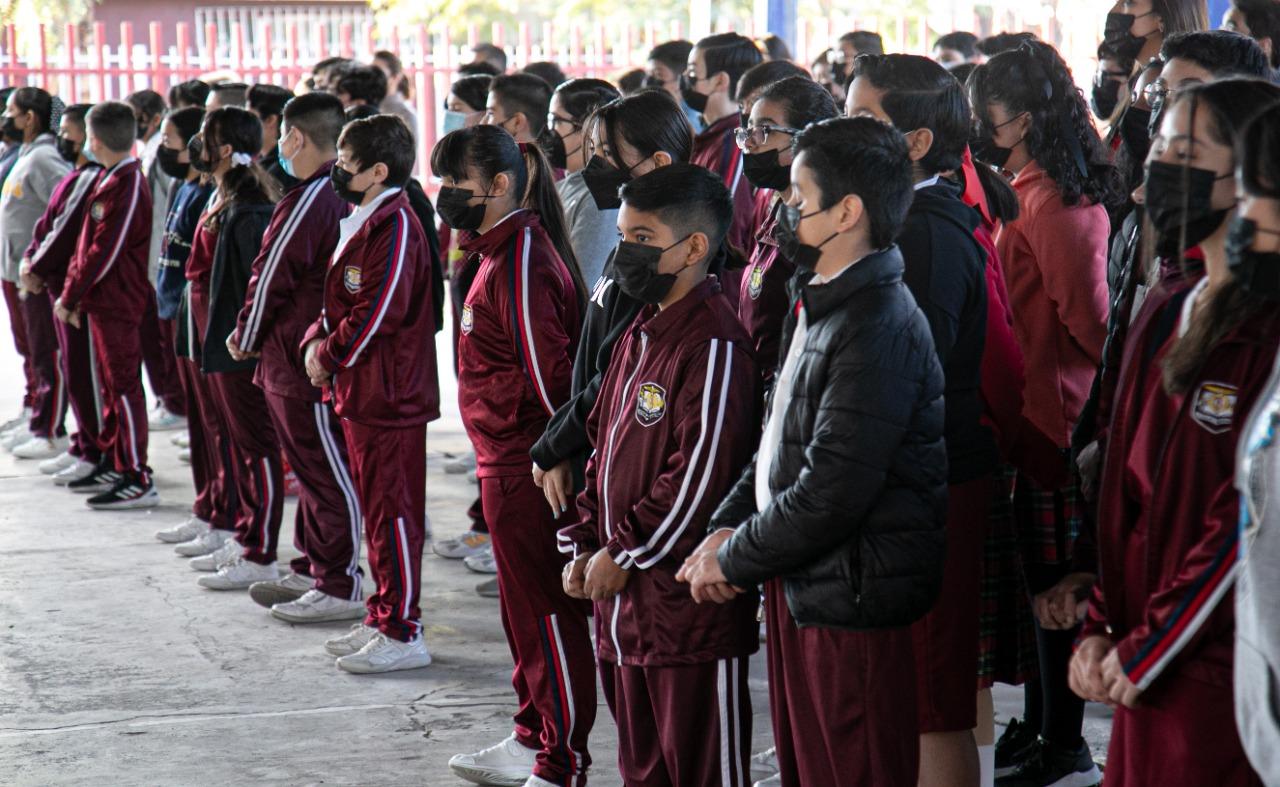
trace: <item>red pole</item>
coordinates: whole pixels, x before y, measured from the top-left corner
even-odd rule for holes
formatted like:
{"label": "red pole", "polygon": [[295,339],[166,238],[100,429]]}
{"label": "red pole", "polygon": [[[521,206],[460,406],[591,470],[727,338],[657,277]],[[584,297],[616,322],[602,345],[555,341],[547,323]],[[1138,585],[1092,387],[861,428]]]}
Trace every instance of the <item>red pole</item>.
{"label": "red pole", "polygon": [[519,43],[518,56],[521,61],[526,64],[532,61],[531,36],[529,26],[527,22],[521,21],[518,25],[518,35]]}
{"label": "red pole", "polygon": [[78,50],[78,38],[75,24],[67,23],[64,29],[64,35],[68,89],[68,93],[74,101],[79,102],[80,98],[77,88],[76,54]]}
{"label": "red pole", "polygon": [[205,27],[205,37],[206,59],[204,65],[206,71],[214,71],[217,67],[217,28],[215,23],[207,23]]}
{"label": "red pole", "polygon": [[41,82],[46,90],[53,93],[57,89],[51,82],[48,73],[48,60],[46,34],[46,29],[44,24],[38,25],[38,37],[39,65],[41,77]]}
{"label": "red pole", "polygon": [[437,108],[435,88],[435,67],[430,34],[425,25],[419,25],[417,32],[419,49],[421,53],[421,66],[417,71],[417,79],[418,115],[420,119],[418,132],[419,138],[418,162],[425,179],[430,177],[430,153],[436,141],[436,114]]}
{"label": "red pole", "polygon": [[152,82],[158,91],[163,93],[168,91],[162,90],[164,78],[168,75],[163,72],[163,31],[159,22],[152,21],[149,25],[149,44],[152,75]]}
{"label": "red pole", "polygon": [[570,29],[570,60],[573,76],[580,77],[585,75],[584,62],[582,47],[581,32],[580,28],[573,25]]}
{"label": "red pole", "polygon": [[190,30],[188,24],[184,22],[179,22],[176,27],[177,45],[177,53],[178,81],[184,81],[190,78],[190,70],[188,58],[188,54],[190,46]]}
{"label": "red pole", "polygon": [[544,60],[558,61],[556,45],[556,41],[554,35],[554,25],[549,21],[543,22],[542,31],[541,55]]}
{"label": "red pole", "polygon": [[105,24],[101,22],[95,22],[93,28],[94,41],[93,45],[95,52],[94,63],[96,71],[97,91],[95,102],[107,100],[106,89],[105,60],[104,50],[105,30]]}
{"label": "red pole", "polygon": [[491,43],[500,48],[504,47],[503,38],[504,40],[504,30],[502,24],[494,21],[491,26]]}
{"label": "red pole", "polygon": [[286,66],[285,66],[287,86],[291,89],[302,79],[302,70],[299,63],[298,40],[298,31],[296,21],[289,24],[286,33]]}
{"label": "red pole", "polygon": [[606,35],[603,23],[596,23],[596,60],[597,74],[602,76],[608,65],[606,58],[607,57],[606,44]]}
{"label": "red pole", "polygon": [[340,26],[340,53],[342,57],[347,58],[353,57],[352,39],[352,24],[343,22]]}
{"label": "red pole", "polygon": [[263,54],[263,68],[266,72],[265,77],[268,83],[276,83],[277,70],[273,56],[274,45],[273,34],[273,27],[269,19],[263,19],[259,31],[260,48]]}
{"label": "red pole", "polygon": [[232,71],[238,76],[246,79],[244,58],[245,48],[243,44],[243,26],[238,22],[231,22],[230,37],[229,65]]}
{"label": "red pole", "polygon": [[9,66],[11,73],[11,78],[16,81],[18,68],[16,37],[16,29],[15,25],[11,24],[6,26],[6,38]]}

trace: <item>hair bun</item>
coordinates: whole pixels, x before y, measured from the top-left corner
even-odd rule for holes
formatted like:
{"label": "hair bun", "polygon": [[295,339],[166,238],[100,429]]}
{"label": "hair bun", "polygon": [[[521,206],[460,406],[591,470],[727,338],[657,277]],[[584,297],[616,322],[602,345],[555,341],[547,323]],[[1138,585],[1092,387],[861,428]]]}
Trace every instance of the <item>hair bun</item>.
{"label": "hair bun", "polygon": [[61,120],[66,108],[64,102],[57,95],[51,96],[50,109],[50,121],[48,130],[56,135],[60,128]]}

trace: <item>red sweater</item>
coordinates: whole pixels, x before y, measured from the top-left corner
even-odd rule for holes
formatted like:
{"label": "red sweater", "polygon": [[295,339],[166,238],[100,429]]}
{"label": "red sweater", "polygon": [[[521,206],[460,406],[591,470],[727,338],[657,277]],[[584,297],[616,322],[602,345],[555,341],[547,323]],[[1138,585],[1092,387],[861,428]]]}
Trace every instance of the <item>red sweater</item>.
{"label": "red sweater", "polygon": [[92,315],[131,322],[139,322],[154,291],[148,275],[148,260],[152,222],[152,203],[150,190],[137,159],[129,157],[109,170],[102,170],[90,195],[74,256],[69,265],[61,299],[64,306],[71,311],[79,309]]}
{"label": "red sweater", "polygon": [[42,280],[47,288],[55,297],[61,294],[68,268],[75,251],[89,201],[88,196],[95,186],[101,167],[94,163],[66,174],[53,190],[47,208],[35,226],[31,242],[24,255],[29,262],[31,272]]}

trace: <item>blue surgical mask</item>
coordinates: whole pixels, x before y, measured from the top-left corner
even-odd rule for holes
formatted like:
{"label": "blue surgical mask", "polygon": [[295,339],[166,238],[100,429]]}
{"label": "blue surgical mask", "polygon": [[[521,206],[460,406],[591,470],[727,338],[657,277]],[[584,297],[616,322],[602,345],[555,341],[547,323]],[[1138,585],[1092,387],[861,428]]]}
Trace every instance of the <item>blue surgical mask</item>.
{"label": "blue surgical mask", "polygon": [[284,155],[282,148],[284,140],[288,136],[287,134],[279,139],[277,143],[277,150],[278,160],[282,170],[286,175],[292,178],[296,178],[293,164],[291,160]]}
{"label": "blue surgical mask", "polygon": [[89,145],[87,140],[82,147],[82,153],[88,162],[93,163],[100,163]]}
{"label": "blue surgical mask", "polygon": [[445,110],[442,129],[443,133],[447,134],[465,127],[468,114],[452,110]]}

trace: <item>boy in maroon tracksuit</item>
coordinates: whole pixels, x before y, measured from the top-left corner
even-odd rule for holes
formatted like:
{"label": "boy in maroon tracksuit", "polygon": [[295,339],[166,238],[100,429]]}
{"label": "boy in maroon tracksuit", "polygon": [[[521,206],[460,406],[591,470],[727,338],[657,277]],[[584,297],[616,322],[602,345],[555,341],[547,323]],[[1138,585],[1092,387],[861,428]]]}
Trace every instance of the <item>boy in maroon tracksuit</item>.
{"label": "boy in maroon tracksuit", "polygon": [[698,605],[674,574],[701,541],[712,512],[750,457],[758,418],[760,382],[748,336],[716,279],[706,274],[732,222],[733,202],[717,175],[695,165],[673,163],[625,184],[618,221],[623,237],[611,264],[621,289],[646,304],[619,343],[587,425],[596,452],[587,467],[585,490],[578,500],[580,523],[559,532],[560,549],[575,556],[563,579],[568,595],[595,600],[598,657],[603,690],[620,732],[619,767],[627,785],[744,785],[750,776],[751,704],[746,684],[749,655],[758,648],[755,592],[741,594],[727,605]]}
{"label": "boy in maroon tracksuit", "polygon": [[147,465],[148,416],[139,373],[141,361],[140,320],[152,291],[146,268],[151,229],[151,196],[138,161],[130,155],[137,127],[131,108],[122,102],[106,102],[95,105],[87,115],[87,149],[103,168],[92,191],[63,292],[55,304],[56,318],[77,327],[88,314],[103,398],[104,421],[101,434],[102,460],[93,473],[67,486],[75,492],[98,492],[87,502],[94,509],[124,509],[156,506],[160,502]]}
{"label": "boy in maroon tracksuit", "polygon": [[366,619],[347,635],[325,643],[340,668],[360,674],[425,667],[432,660],[423,641],[419,605],[421,555],[425,539],[425,463],[426,423],[439,415],[429,257],[426,238],[402,189],[413,167],[413,138],[406,125],[394,116],[381,115],[350,123],[338,140],[339,157],[329,176],[337,194],[359,208],[340,223],[338,244],[325,277],[322,312],[302,340],[306,372],[314,385],[327,387],[345,435],[368,539],[370,566],[379,591],[368,598]]}
{"label": "boy in maroon tracksuit", "polygon": [[297,350],[303,335],[320,314],[328,262],[338,242],[340,221],[349,213],[349,205],[334,192],[329,179],[344,118],[340,100],[330,94],[314,93],[289,102],[282,115],[280,160],[301,180],[277,204],[254,266],[235,331],[226,341],[232,358],[260,357],[253,381],[262,388],[277,436],[301,487],[295,530],[295,544],[302,554],[292,562],[292,573],[280,580],[262,582],[249,587],[252,598],[272,609],[272,615],[290,622],[319,622],[364,617],[359,560],[361,534],[360,503],[351,479],[346,441],[331,402],[322,401],[321,389],[311,385]]}

